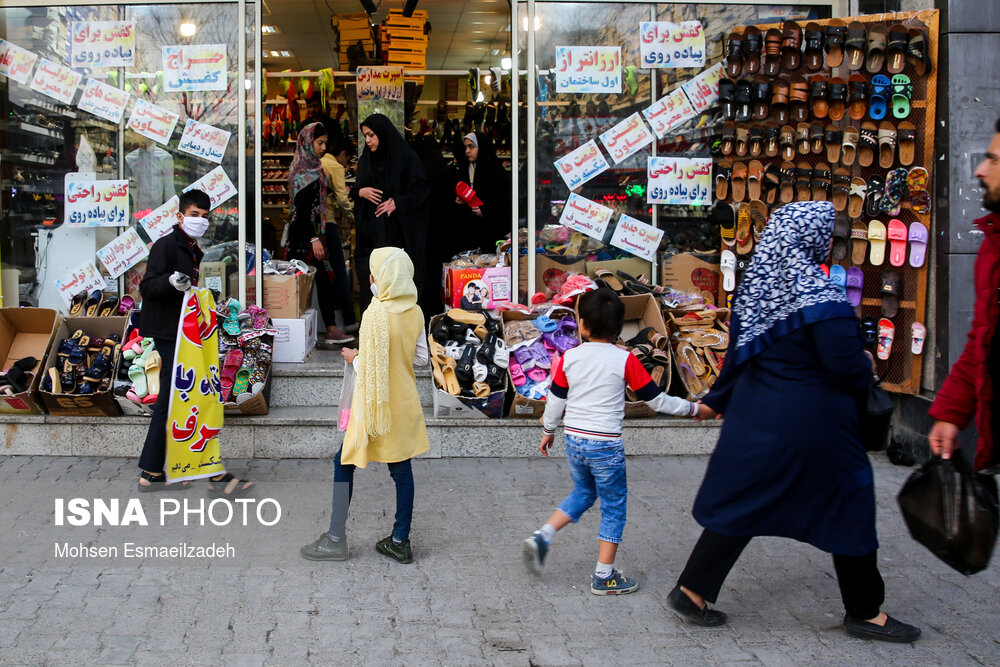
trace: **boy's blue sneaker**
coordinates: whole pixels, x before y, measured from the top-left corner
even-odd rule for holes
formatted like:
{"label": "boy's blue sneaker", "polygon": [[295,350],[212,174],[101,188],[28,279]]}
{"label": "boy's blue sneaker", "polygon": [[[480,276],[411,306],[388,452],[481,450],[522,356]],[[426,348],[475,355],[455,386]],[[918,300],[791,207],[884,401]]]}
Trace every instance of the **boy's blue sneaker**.
{"label": "boy's blue sneaker", "polygon": [[549,548],[549,544],[545,541],[539,530],[524,541],[522,552],[523,559],[526,566],[530,571],[537,575],[541,574]]}
{"label": "boy's blue sneaker", "polygon": [[592,580],[591,593],[597,595],[621,595],[630,593],[638,590],[639,585],[637,581],[626,577],[623,573],[617,570],[613,570],[610,576],[605,579],[599,578],[596,574],[592,575]]}

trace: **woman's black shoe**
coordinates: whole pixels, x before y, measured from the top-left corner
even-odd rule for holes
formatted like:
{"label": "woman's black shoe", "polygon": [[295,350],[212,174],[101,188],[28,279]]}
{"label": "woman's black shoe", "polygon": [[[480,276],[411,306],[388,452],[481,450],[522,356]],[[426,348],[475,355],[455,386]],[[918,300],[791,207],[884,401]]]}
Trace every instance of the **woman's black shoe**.
{"label": "woman's black shoe", "polygon": [[915,626],[904,623],[888,616],[884,626],[880,626],[872,622],[854,619],[849,614],[845,614],[844,621],[845,630],[850,636],[863,639],[900,643],[910,643],[918,639],[921,634],[921,629]]}
{"label": "woman's black shoe", "polygon": [[727,615],[720,611],[708,608],[699,608],[681,589],[678,584],[668,595],[669,606],[682,617],[695,624],[706,627],[717,627],[726,623]]}

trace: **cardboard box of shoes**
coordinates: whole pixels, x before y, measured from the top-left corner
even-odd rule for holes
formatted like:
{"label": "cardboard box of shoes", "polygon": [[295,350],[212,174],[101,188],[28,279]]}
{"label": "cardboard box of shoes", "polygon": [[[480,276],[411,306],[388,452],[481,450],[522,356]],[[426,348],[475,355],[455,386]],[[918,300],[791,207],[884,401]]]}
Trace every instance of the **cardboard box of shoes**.
{"label": "cardboard box of shoes", "polygon": [[429,327],[428,343],[432,369],[434,417],[502,418],[507,382],[507,366],[509,357],[500,322],[493,317],[483,312],[452,309],[445,314],[432,317]]}
{"label": "cardboard box of shoes", "polygon": [[[40,384],[39,394],[49,413],[56,415],[99,416],[119,416],[121,409],[112,392],[112,381],[118,353],[118,341],[108,340],[113,336],[120,339],[127,317],[71,317],[62,319],[44,364],[50,382]],[[82,332],[79,337],[73,338],[76,331]],[[98,338],[102,344],[97,346]]]}
{"label": "cardboard box of shoes", "polygon": [[[40,414],[46,412],[37,391],[42,375],[39,371],[44,367],[45,359],[62,319],[56,310],[36,308],[0,308],[0,356],[4,357],[3,368],[7,370],[3,377],[4,384],[0,386],[0,413],[21,414]],[[24,367],[30,363],[30,357],[37,361],[28,368]]]}
{"label": "cardboard box of shoes", "polygon": [[515,391],[509,414],[511,418],[542,418],[546,404],[545,400],[551,380],[551,370],[560,355],[580,344],[577,315],[572,310],[561,307],[549,309],[544,315],[541,311],[529,314],[513,310],[505,311],[500,315],[510,350],[510,359],[508,372]]}
{"label": "cardboard box of shoes", "polygon": [[729,341],[729,322],[730,310],[725,308],[716,309],[693,307],[667,311],[668,327],[679,379],[686,390],[688,400],[698,400],[708,393],[721,371]]}
{"label": "cardboard box of shoes", "polygon": [[[620,338],[633,352],[639,350],[638,356],[646,369],[664,392],[669,391],[672,374],[672,359],[667,337],[667,331],[659,304],[654,296],[649,294],[620,297],[625,307],[624,322]],[[628,390],[626,394],[625,414],[626,418],[652,417],[658,414],[642,401],[628,400],[633,397]]]}

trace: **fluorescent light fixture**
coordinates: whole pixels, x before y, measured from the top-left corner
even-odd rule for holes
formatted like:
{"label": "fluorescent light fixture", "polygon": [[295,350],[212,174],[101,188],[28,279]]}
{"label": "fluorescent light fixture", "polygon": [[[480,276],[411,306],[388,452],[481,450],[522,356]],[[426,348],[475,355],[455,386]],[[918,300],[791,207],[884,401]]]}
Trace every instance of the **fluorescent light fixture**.
{"label": "fluorescent light fixture", "polygon": [[261,31],[263,35],[270,35],[277,34],[279,31],[276,26],[266,25],[261,25]]}
{"label": "fluorescent light fixture", "polygon": [[185,21],[180,24],[179,29],[180,35],[184,37],[192,37],[197,33],[197,28],[196,24],[190,21]]}
{"label": "fluorescent light fixture", "polygon": [[286,58],[291,57],[291,53],[286,50],[277,51],[275,50],[271,50],[266,52],[270,57],[275,58]]}
{"label": "fluorescent light fixture", "polygon": [[501,61],[501,68],[508,70],[512,67],[512,59],[508,57],[504,57]]}
{"label": "fluorescent light fixture", "polygon": [[[536,14],[534,21],[534,30],[537,31],[540,29],[541,23],[541,18]],[[522,20],[522,30],[527,31],[528,29],[528,19],[525,15]]]}

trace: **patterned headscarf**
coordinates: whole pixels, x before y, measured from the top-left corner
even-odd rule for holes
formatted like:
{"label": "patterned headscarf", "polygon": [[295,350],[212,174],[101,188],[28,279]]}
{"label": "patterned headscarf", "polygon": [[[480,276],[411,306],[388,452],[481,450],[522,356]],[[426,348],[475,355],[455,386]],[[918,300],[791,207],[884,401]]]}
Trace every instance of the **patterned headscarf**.
{"label": "patterned headscarf", "polygon": [[[414,269],[412,261],[403,249],[395,247],[382,247],[373,251],[370,257],[370,271],[375,278],[378,294],[363,314],[360,329],[359,361],[354,398],[352,402],[352,418],[363,418],[359,431],[369,439],[378,437],[389,432],[391,428],[391,414],[389,404],[389,352],[391,345],[389,313],[402,313],[416,306],[417,290],[413,279]],[[357,447],[361,447],[362,441],[359,437]]]}
{"label": "patterned headscarf", "polygon": [[732,335],[736,343],[726,361],[737,364],[747,361],[786,334],[818,321],[842,317],[854,317],[854,313],[844,292],[825,275],[820,266],[828,254],[835,213],[831,202],[799,202],[785,205],[774,211],[754,251],[752,261],[741,282],[734,301]]}
{"label": "patterned headscarf", "polygon": [[[327,198],[327,180],[321,164],[320,157],[315,154],[313,143],[318,127],[322,127],[321,123],[315,122],[309,124],[302,128],[298,135],[296,152],[288,172],[290,207],[289,219],[295,219],[295,198],[298,193],[313,182],[318,181],[320,190],[318,200],[313,211],[313,222],[318,225],[316,232],[320,236],[325,218],[325,210]],[[326,134],[325,126],[320,134]]]}

